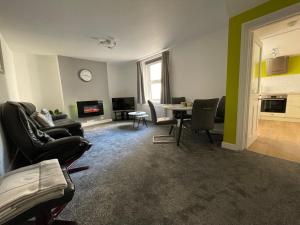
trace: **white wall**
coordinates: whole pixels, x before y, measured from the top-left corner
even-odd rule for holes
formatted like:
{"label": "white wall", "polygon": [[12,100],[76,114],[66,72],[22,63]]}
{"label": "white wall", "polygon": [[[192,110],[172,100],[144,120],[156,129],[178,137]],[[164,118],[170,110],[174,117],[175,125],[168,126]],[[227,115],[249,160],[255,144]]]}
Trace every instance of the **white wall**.
{"label": "white wall", "polygon": [[107,64],[108,76],[108,80],[109,94],[110,98],[117,97],[135,97],[135,101],[136,100],[137,92],[137,83],[136,66],[135,62],[128,62],[126,63],[109,63]]}
{"label": "white wall", "polygon": [[261,78],[261,93],[266,94],[270,93],[271,94],[275,94],[296,93],[300,93],[300,77],[299,73],[294,75],[280,76],[273,76]]}
{"label": "white wall", "polygon": [[[0,104],[5,102],[9,100],[17,101],[18,99],[18,94],[15,75],[14,64],[13,55],[11,51],[3,38],[0,33],[0,39],[2,50],[4,66],[5,70],[5,74],[0,74]],[[7,151],[8,153],[8,147],[6,142],[5,139],[2,127],[0,121],[0,175],[4,173],[8,168],[9,167],[8,162],[9,164],[8,156]]]}
{"label": "white wall", "polygon": [[26,101],[31,102],[35,104],[39,111],[41,108],[58,109],[63,110],[64,105],[59,71],[58,62],[57,56],[47,56],[27,54],[19,53],[15,53],[14,57],[16,72],[18,89],[21,101]]}
{"label": "white wall", "polygon": [[[188,101],[193,101],[194,99],[222,97],[226,91],[227,55],[227,41],[228,31],[226,27],[217,31],[195,39],[189,40],[174,47],[170,50],[171,94],[174,97],[186,97]],[[129,96],[129,94],[136,96],[136,65],[134,61],[129,63],[117,64],[108,64],[109,88],[111,97],[122,97]],[[149,108],[147,104],[143,105],[137,105],[137,110],[144,111],[150,114]],[[164,111],[158,106],[156,106],[157,112],[160,116],[164,116]]]}
{"label": "white wall", "polygon": [[182,44],[172,49],[170,53],[171,61],[171,92],[172,96],[177,97],[185,96],[187,100],[192,101],[195,99],[220,97],[225,95],[226,89],[227,52],[227,41],[228,31],[226,27],[213,33],[208,34],[197,39],[192,40]]}
{"label": "white wall", "polygon": [[[108,87],[107,66],[106,62],[101,62],[81,59],[69,57],[59,56],[58,58],[59,62],[59,66],[62,84],[63,96],[65,105],[65,109],[68,114],[74,119],[78,119],[77,114],[76,102],[78,101],[103,100],[104,112],[104,119],[110,119],[111,117],[111,107],[110,103]],[[84,82],[79,78],[78,74],[81,69],[87,69],[91,71],[93,76],[92,80],[89,82]],[[84,122],[90,120],[99,120],[103,119],[103,118],[98,116],[96,117],[88,117],[84,119],[79,119],[80,121]]]}

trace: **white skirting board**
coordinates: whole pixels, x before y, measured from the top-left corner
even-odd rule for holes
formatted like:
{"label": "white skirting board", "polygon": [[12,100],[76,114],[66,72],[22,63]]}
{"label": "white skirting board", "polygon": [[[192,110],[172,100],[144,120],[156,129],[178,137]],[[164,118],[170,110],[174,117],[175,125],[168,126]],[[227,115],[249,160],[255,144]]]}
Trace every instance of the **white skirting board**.
{"label": "white skirting board", "polygon": [[241,151],[244,150],[240,148],[237,144],[233,144],[225,142],[222,142],[222,148],[223,148],[236,151]]}
{"label": "white skirting board", "polygon": [[112,121],[112,119],[106,119],[102,120],[91,120],[86,122],[82,122],[82,127],[87,127],[100,124],[107,123]]}

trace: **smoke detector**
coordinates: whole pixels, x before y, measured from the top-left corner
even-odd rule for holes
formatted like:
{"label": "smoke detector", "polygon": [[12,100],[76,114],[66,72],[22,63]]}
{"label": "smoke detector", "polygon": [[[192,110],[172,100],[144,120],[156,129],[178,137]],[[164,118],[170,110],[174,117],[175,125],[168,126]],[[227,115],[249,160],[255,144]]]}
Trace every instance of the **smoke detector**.
{"label": "smoke detector", "polygon": [[101,45],[109,49],[113,49],[115,48],[117,44],[116,39],[110,36],[108,36],[104,38],[96,37],[90,37],[95,40],[96,40],[98,45]]}

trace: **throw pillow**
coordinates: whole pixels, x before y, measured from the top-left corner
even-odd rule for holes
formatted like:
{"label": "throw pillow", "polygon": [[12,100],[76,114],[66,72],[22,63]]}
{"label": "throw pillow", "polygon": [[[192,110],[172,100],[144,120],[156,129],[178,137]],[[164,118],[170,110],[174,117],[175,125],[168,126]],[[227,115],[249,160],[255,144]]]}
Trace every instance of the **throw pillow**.
{"label": "throw pillow", "polygon": [[49,122],[49,123],[53,124],[54,127],[54,125],[53,120],[51,115],[48,109],[42,109],[41,112],[47,119]]}
{"label": "throw pillow", "polygon": [[54,125],[53,121],[51,120],[50,122],[42,113],[36,112],[35,116],[34,117],[35,120],[43,127],[53,127]]}

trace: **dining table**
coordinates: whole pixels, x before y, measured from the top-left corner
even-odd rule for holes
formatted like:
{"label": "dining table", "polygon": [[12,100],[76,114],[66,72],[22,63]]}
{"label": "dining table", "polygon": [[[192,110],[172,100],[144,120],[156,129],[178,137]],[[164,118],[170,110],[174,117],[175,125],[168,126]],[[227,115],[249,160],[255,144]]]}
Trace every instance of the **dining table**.
{"label": "dining table", "polygon": [[192,106],[187,106],[180,104],[162,104],[162,108],[164,108],[166,110],[173,111],[171,112],[177,111],[180,116],[179,130],[176,141],[177,142],[177,146],[179,146],[181,134],[182,132],[182,128],[185,115],[186,110],[187,111],[191,111],[192,110]]}

